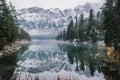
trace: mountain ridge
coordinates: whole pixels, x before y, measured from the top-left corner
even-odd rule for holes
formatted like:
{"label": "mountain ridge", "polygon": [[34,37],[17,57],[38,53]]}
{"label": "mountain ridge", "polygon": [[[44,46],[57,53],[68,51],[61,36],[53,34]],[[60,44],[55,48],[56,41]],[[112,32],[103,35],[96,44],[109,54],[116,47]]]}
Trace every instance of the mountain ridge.
{"label": "mountain ridge", "polygon": [[[57,32],[65,28],[67,28],[68,25],[72,18],[73,20],[75,16],[78,15],[78,16],[83,13],[86,16],[84,17],[88,17],[89,15],[90,8],[91,9],[95,9],[95,14],[99,9],[100,11],[99,7],[100,9],[101,5],[97,4],[86,3],[86,4],[82,6],[80,5],[76,7],[73,9],[68,9],[62,10],[58,8],[45,9],[43,8],[35,7],[25,8],[17,11],[17,15],[18,21],[20,25],[20,27],[27,31],[32,35],[32,32],[34,32],[30,30],[34,30],[40,31],[44,32],[42,31],[47,30],[47,32],[51,31],[56,33],[54,34],[57,34]],[[39,32],[38,35],[40,34]],[[35,35],[37,35],[36,33]]]}

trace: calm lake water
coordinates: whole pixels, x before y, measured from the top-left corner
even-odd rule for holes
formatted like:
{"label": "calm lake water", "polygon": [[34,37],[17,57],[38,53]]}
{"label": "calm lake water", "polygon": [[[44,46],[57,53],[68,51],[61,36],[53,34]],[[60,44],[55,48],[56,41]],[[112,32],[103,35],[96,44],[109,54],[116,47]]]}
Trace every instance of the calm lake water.
{"label": "calm lake water", "polygon": [[1,59],[0,60],[0,80],[120,80],[120,74],[119,63],[115,62],[108,58],[106,58],[106,54],[105,50],[101,47],[103,45],[91,44],[75,44],[64,42],[57,41],[53,40],[35,40],[31,42],[27,49],[25,46],[21,51],[18,52],[13,55],[10,55]]}

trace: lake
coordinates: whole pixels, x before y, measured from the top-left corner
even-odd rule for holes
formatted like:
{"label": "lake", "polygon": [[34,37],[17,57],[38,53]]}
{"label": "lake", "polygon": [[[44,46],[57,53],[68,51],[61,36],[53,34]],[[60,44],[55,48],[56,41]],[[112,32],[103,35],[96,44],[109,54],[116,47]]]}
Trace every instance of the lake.
{"label": "lake", "polygon": [[27,44],[27,48],[25,47],[21,50],[11,55],[4,57],[1,59],[0,60],[0,80],[120,80],[120,71],[119,66],[120,68],[119,62],[115,61],[108,57],[107,58],[106,52],[103,47],[105,47],[101,44],[95,44],[89,43],[72,43],[60,41],[50,40],[33,40],[28,46]]}

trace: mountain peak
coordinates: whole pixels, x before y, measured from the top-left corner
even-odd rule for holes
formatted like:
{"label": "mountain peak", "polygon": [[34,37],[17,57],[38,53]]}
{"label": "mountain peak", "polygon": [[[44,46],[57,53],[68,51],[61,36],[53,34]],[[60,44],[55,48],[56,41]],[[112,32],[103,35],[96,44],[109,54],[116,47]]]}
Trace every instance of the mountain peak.
{"label": "mountain peak", "polygon": [[70,9],[60,10],[59,8],[55,8],[47,9],[36,7],[25,8],[17,11],[17,15],[19,23],[21,24],[20,26],[24,29],[28,31],[34,29],[42,30],[46,30],[48,29],[52,31],[52,32],[62,30],[64,28],[66,28],[71,20],[71,16],[72,17],[76,16],[77,13],[79,15],[83,13],[84,14],[86,15],[84,16],[88,16],[89,14],[90,9],[95,9],[95,11],[98,11],[99,10],[99,6],[96,4],[86,3],[86,4],[82,6],[80,5],[74,8],[75,9]]}

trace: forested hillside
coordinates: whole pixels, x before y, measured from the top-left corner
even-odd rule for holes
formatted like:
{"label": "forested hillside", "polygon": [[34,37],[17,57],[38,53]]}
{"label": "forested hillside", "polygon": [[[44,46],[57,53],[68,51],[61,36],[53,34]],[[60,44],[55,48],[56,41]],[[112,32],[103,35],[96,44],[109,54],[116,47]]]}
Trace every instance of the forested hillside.
{"label": "forested hillside", "polygon": [[9,44],[17,40],[24,39],[30,39],[29,35],[24,30],[19,28],[18,26],[17,17],[16,19],[16,14],[14,6],[13,7],[11,3],[8,5],[7,5],[5,0],[0,0],[0,49],[2,49],[4,45]]}
{"label": "forested hillside", "polygon": [[72,40],[78,39],[76,40],[80,42],[84,41],[88,41],[97,42],[97,40],[102,40],[104,39],[103,24],[102,25],[103,21],[103,16],[101,12],[99,10],[96,15],[95,13],[94,15],[94,11],[92,8],[89,13],[89,17],[85,18],[87,17],[84,17],[84,14],[77,15],[76,14],[75,19],[72,19],[68,26],[68,28],[64,30],[59,32],[57,37],[58,41],[60,39],[65,40],[69,40],[74,41]]}
{"label": "forested hillside", "polygon": [[106,0],[106,1],[102,8],[102,11],[97,13],[95,16],[94,11],[92,8],[90,11],[89,16],[88,18],[84,18],[84,14],[80,14],[80,15],[78,18],[76,15],[75,20],[77,21],[74,21],[74,19],[72,19],[68,26],[68,28],[64,30],[59,32],[57,38],[59,40],[68,40],[72,41],[76,39],[78,42],[87,41],[97,42],[99,40],[104,40],[106,46],[113,48],[113,50],[118,51],[120,52],[120,8],[119,10],[120,4],[120,0]]}

